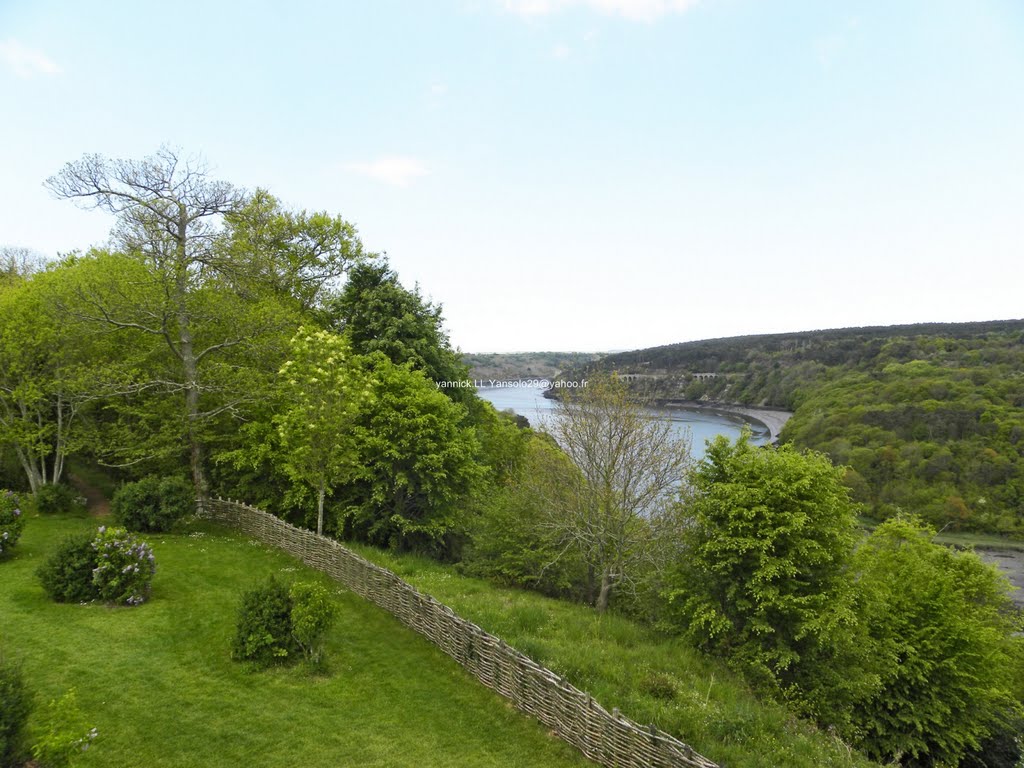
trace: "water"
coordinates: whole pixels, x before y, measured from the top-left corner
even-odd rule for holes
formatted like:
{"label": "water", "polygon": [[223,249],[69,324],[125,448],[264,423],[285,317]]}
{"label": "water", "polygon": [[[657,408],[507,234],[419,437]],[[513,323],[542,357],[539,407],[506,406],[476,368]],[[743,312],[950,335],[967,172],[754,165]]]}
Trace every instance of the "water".
{"label": "water", "polygon": [[[733,440],[740,436],[743,426],[749,426],[752,430],[751,443],[760,445],[768,442],[769,432],[762,425],[749,422],[739,415],[707,410],[667,409],[657,408],[650,411],[653,415],[671,422],[674,433],[681,437],[689,430],[694,458],[698,460],[703,457],[706,442],[721,434]],[[527,418],[533,427],[541,428],[546,421],[550,422],[556,415],[557,402],[543,397],[544,387],[532,384],[528,386],[479,387],[477,391],[482,398],[492,403],[499,411],[509,409]]]}

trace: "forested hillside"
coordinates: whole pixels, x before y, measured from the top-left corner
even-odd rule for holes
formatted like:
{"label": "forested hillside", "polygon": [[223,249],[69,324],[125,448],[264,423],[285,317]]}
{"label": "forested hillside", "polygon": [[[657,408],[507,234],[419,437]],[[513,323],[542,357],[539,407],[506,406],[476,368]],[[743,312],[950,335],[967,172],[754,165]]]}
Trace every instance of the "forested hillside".
{"label": "forested hillside", "polygon": [[[921,514],[939,527],[1020,534],[1024,531],[1024,320],[955,324],[935,324],[831,330],[698,341],[608,356],[597,365],[637,376],[631,385],[661,399],[714,400],[783,407],[795,411],[782,436],[782,441],[828,453],[834,462],[848,466],[847,483],[872,516],[885,519],[899,510]],[[586,375],[585,368],[571,375]]]}

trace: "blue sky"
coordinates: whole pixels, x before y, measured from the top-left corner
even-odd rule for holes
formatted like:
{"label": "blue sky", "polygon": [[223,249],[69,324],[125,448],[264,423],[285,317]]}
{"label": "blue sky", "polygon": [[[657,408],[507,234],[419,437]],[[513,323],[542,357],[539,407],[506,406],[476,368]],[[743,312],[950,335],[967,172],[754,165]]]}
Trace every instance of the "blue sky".
{"label": "blue sky", "polygon": [[0,245],[28,246],[49,255],[104,242],[111,219],[51,198],[41,182],[86,151],[139,159],[166,142],[205,157],[217,176],[247,188],[266,187],[293,208],[326,209],[356,223],[367,248],[387,252],[403,280],[443,304],[452,341],[466,351],[626,349],[700,338],[857,325],[1024,317],[1024,4],[1016,0],[835,0],[469,0],[247,3],[0,0]]}

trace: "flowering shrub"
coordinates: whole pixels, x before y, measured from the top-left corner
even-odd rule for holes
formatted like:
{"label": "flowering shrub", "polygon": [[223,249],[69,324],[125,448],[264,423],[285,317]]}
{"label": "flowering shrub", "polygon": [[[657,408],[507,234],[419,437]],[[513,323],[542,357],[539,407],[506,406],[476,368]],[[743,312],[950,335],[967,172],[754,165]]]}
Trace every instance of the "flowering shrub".
{"label": "flowering shrub", "polygon": [[97,595],[93,580],[93,571],[96,566],[92,534],[81,534],[67,537],[38,570],[37,574],[44,589],[51,598],[57,602],[78,603],[86,602],[96,599]]}
{"label": "flowering shrub", "polygon": [[145,601],[149,593],[155,566],[155,559],[150,546],[122,528],[100,527],[95,536],[74,536],[67,538],[39,570],[38,575],[44,588],[53,599],[59,602],[87,602],[98,599],[114,604],[137,605]]}
{"label": "flowering shrub", "polygon": [[137,605],[144,602],[149,593],[155,568],[155,558],[149,545],[124,529],[100,527],[97,536],[92,542],[96,565],[92,572],[92,580],[99,598],[107,602],[118,604]]}
{"label": "flowering shrub", "polygon": [[2,490],[0,494],[0,554],[16,544],[21,534],[24,522],[19,496],[8,490]]}

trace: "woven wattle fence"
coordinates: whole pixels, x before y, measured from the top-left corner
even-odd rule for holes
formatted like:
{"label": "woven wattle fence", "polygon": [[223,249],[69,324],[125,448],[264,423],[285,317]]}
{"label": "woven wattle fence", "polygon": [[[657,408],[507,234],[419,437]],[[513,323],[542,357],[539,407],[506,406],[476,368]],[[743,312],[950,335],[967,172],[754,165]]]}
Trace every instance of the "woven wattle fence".
{"label": "woven wattle fence", "polygon": [[609,713],[587,694],[429,596],[423,594],[388,570],[372,563],[333,540],[296,527],[264,511],[238,502],[219,499],[206,502],[204,516],[280,549],[327,574],[357,594],[394,615],[402,623],[430,640],[487,686],[511,701],[520,710],[531,715],[589,758],[608,767],[623,768],[719,768],[716,764],[700,755],[684,743],[652,726],[642,726],[619,714],[618,710]]}

